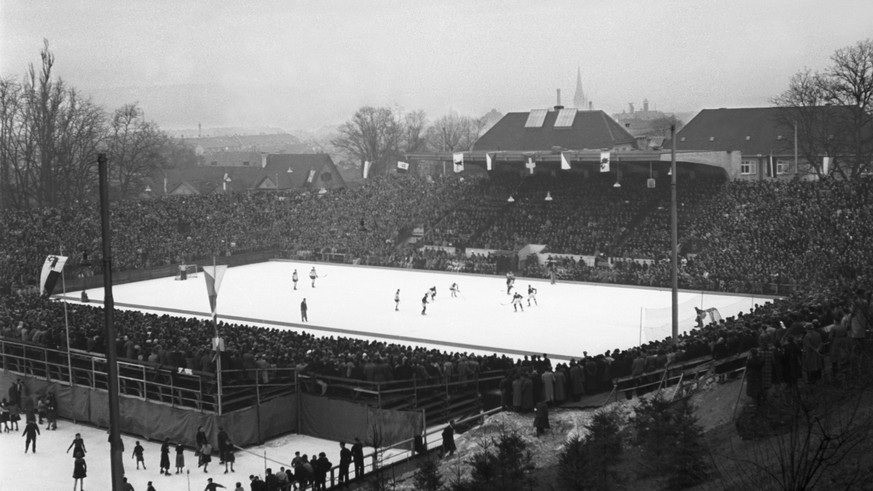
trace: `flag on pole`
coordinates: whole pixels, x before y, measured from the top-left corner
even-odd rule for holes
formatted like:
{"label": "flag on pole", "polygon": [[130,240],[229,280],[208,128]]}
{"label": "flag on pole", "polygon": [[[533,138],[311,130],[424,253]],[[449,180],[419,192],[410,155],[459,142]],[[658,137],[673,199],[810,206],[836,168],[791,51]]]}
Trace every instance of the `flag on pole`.
{"label": "flag on pole", "polygon": [[367,179],[369,174],[369,171],[371,166],[371,162],[369,161],[364,161],[363,166],[363,179]]}
{"label": "flag on pole", "polygon": [[315,169],[311,169],[309,172],[307,179],[307,183],[311,183],[315,180],[314,179],[316,173],[316,171]]}
{"label": "flag on pole", "polygon": [[491,154],[487,153],[485,154],[486,160],[486,170],[491,172],[492,168],[492,158]]}
{"label": "flag on pole", "polygon": [[528,161],[525,165],[531,175],[534,174],[535,168],[536,168],[536,164],[531,157],[530,158],[529,156]]}
{"label": "flag on pole", "polygon": [[610,151],[602,151],[600,157],[600,172],[610,172]]}
{"label": "flag on pole", "polygon": [[50,297],[53,293],[56,284],[58,279],[62,273],[63,269],[68,257],[56,255],[49,255],[43,265],[40,277],[40,294],[44,297]]}
{"label": "flag on pole", "polygon": [[453,153],[453,167],[455,173],[459,173],[464,171],[464,153]]}
{"label": "flag on pole", "polygon": [[564,170],[570,170],[571,168],[570,163],[565,154],[562,151],[561,156],[561,169]]}
{"label": "flag on pole", "polygon": [[227,265],[220,265],[216,266],[204,266],[203,269],[204,276],[211,312],[214,320],[217,316],[217,298],[223,277],[227,269]]}
{"label": "flag on pole", "polygon": [[407,162],[399,161],[398,160],[397,165],[398,170],[408,171],[409,169],[410,164]]}
{"label": "flag on pole", "polygon": [[832,161],[832,157],[823,157],[822,165],[823,175],[828,175],[829,169]]}
{"label": "flag on pole", "polygon": [[769,177],[776,177],[776,170],[774,166],[774,163],[772,154],[770,154],[769,157],[768,167]]}

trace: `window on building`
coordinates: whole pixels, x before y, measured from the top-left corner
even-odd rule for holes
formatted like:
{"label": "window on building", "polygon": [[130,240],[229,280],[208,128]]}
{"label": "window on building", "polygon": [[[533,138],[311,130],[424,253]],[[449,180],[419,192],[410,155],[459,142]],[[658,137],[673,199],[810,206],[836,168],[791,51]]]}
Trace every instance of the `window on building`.
{"label": "window on building", "polygon": [[776,165],[776,171],[777,175],[787,174],[791,172],[791,162],[788,160],[777,160]]}
{"label": "window on building", "polygon": [[753,175],[757,173],[757,161],[753,160],[741,160],[740,171],[741,175]]}
{"label": "window on building", "polygon": [[250,161],[243,161],[243,165],[246,166],[250,166]]}

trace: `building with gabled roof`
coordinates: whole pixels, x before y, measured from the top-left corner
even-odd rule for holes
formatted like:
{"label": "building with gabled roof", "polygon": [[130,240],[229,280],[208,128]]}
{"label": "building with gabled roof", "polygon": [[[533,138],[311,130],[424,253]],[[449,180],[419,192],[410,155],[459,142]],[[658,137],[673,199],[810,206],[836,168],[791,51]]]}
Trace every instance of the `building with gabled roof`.
{"label": "building with gabled roof", "polygon": [[[800,111],[813,111],[819,121],[838,121],[845,116],[845,112],[853,109],[846,106],[820,106],[804,108],[771,107],[703,109],[676,134],[676,149],[706,152],[725,152],[738,154],[737,163],[733,168],[726,169],[730,178],[753,180],[767,178],[790,179],[808,174],[808,163],[805,155],[815,154],[817,160],[829,154],[827,149],[809,149],[809,143],[816,140],[809,135],[821,128],[804,128],[804,122],[810,119]],[[798,150],[798,146],[806,148],[806,152]],[[792,112],[797,112],[797,119],[792,116]],[[665,147],[669,147],[670,142],[664,142]]]}
{"label": "building with gabled roof", "polygon": [[331,190],[346,187],[345,182],[329,155],[325,154],[263,154],[263,167],[259,156],[259,165],[253,166],[232,165],[228,166],[210,165],[170,169],[162,172],[146,180],[147,188],[146,196],[155,197],[166,195],[184,195],[250,191],[261,190],[288,191],[310,191]]}
{"label": "building with gabled roof", "polygon": [[631,150],[636,148],[636,139],[617,122],[601,110],[586,111],[558,106],[553,110],[542,109],[529,112],[518,112],[508,113],[487,132],[479,138],[473,146],[472,151],[549,151],[557,148],[563,150],[591,150],[595,149],[612,150]]}

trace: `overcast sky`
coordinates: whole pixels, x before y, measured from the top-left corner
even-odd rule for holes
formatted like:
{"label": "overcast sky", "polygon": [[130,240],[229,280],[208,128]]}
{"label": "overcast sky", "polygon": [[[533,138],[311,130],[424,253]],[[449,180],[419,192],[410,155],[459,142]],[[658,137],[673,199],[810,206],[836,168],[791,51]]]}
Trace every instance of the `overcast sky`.
{"label": "overcast sky", "polygon": [[386,105],[408,110],[423,109],[432,120],[452,110],[477,117],[494,108],[504,113],[553,106],[560,87],[564,104],[572,104],[577,67],[581,68],[584,87],[595,108],[615,113],[646,98],[660,111],[692,112],[702,108],[764,106],[787,86],[790,76],[804,67],[823,69],[834,50],[873,36],[873,0],[686,0],[652,1],[607,0],[515,1],[410,1],[320,0],[316,1],[0,0],[0,74],[21,78],[29,63],[38,63],[44,37],[56,56],[56,72],[75,87],[111,109],[125,102],[139,102],[149,118],[168,128],[204,126],[271,126],[312,129],[345,121],[362,105]]}

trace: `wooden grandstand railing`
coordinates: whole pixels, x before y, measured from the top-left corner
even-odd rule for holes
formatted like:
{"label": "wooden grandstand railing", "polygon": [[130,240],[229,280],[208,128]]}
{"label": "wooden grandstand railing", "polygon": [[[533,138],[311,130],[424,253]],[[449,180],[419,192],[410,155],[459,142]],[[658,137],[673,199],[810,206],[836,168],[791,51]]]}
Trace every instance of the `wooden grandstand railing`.
{"label": "wooden grandstand railing", "polygon": [[[375,382],[303,372],[295,368],[276,368],[222,371],[222,385],[220,389],[213,373],[168,367],[140,361],[123,359],[118,361],[119,391],[121,395],[173,406],[220,414],[255,405],[302,390],[307,392],[361,403],[384,409],[409,410],[425,410],[429,421],[438,422],[477,411],[481,406],[481,394],[497,387],[503,374],[497,371],[477,373],[464,380],[443,377]],[[106,358],[101,354],[72,349],[68,352],[0,337],[0,366],[3,370],[62,384],[109,390]],[[222,408],[217,406],[219,389],[222,394]]]}

